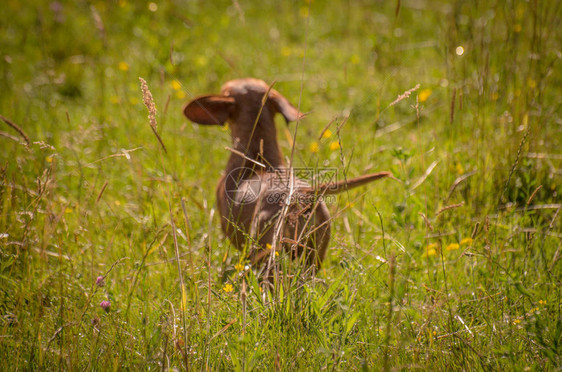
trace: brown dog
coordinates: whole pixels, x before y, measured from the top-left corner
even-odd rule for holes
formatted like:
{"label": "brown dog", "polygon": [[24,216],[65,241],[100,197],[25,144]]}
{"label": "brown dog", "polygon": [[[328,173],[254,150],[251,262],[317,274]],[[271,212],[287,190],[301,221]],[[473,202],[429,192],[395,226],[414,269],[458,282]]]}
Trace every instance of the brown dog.
{"label": "brown dog", "polygon": [[278,143],[274,115],[280,112],[287,122],[297,120],[303,116],[288,100],[261,80],[248,78],[229,81],[223,85],[221,95],[204,95],[193,100],[184,107],[184,115],[196,124],[219,125],[230,124],[233,147],[224,175],[219,181],[216,193],[223,232],[238,250],[249,252],[249,256],[253,264],[260,262],[272,249],[289,251],[295,258],[305,253],[306,264],[319,267],[324,258],[330,238],[330,215],[322,197],[327,194],[333,194],[391,175],[387,172],[372,174],[341,182],[324,184],[314,188],[292,175],[292,170],[286,168]]}

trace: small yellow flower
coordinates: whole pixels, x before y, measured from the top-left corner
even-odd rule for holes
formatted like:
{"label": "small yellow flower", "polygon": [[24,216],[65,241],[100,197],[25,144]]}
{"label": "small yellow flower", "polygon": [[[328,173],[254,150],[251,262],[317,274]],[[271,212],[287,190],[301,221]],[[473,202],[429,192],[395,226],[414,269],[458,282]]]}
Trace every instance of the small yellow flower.
{"label": "small yellow flower", "polygon": [[270,243],[266,243],[266,248],[270,250],[272,249],[272,245]]}
{"label": "small yellow flower", "polygon": [[446,249],[447,251],[458,250],[460,246],[458,246],[460,245],[456,243],[452,243],[448,245],[447,244]]}
{"label": "small yellow flower", "polygon": [[45,158],[45,159],[47,163],[52,163],[53,161],[53,157],[54,156],[50,155]]}
{"label": "small yellow flower", "polygon": [[461,164],[460,163],[456,163],[455,170],[456,168],[457,174],[461,175],[464,174],[464,170]]}
{"label": "small yellow flower", "polygon": [[340,147],[340,145],[338,141],[334,141],[332,142],[331,142],[330,146],[330,150],[333,151],[338,150]]}
{"label": "small yellow flower", "polygon": [[175,96],[179,99],[183,99],[185,98],[185,94],[184,91],[180,90],[178,90],[177,92],[176,90]]}
{"label": "small yellow flower", "polygon": [[180,90],[182,86],[181,87],[181,83],[177,80],[173,80],[170,85],[171,85],[172,89],[178,91],[176,90]]}
{"label": "small yellow flower", "polygon": [[317,142],[312,142],[314,143],[311,143],[309,148],[310,152],[314,153],[318,153],[319,151],[319,146]]}
{"label": "small yellow flower", "polygon": [[118,64],[118,66],[119,70],[124,71],[128,71],[129,69],[129,64],[126,62],[123,61]]}
{"label": "small yellow flower", "polygon": [[437,253],[435,249],[430,249],[423,253],[422,257],[427,257],[436,256]]}
{"label": "small yellow flower", "polygon": [[227,284],[223,287],[223,291],[226,291],[224,292],[229,293],[233,291],[233,286],[229,283]]}
{"label": "small yellow flower", "polygon": [[235,267],[235,269],[239,272],[243,270],[244,268],[244,267],[241,263],[237,263],[234,267]]}
{"label": "small yellow flower", "polygon": [[73,209],[68,207],[66,208],[65,209],[65,213],[68,214],[73,212]]}
{"label": "small yellow flower", "polygon": [[351,202],[347,201],[349,202],[346,202],[346,207],[351,208],[355,206],[355,203]]}
{"label": "small yellow flower", "polygon": [[275,251],[275,256],[278,257],[279,256],[279,252],[277,251]]}
{"label": "small yellow flower", "polygon": [[521,323],[521,320],[519,319],[515,319],[514,321],[513,319],[513,324],[517,324]]}
{"label": "small yellow flower", "polygon": [[473,241],[473,239],[469,237],[465,238],[460,241],[460,245],[462,246],[463,245],[470,245],[468,246],[472,245]]}
{"label": "small yellow flower", "polygon": [[291,55],[292,53],[292,52],[291,48],[285,46],[281,48],[281,52],[282,56],[287,57]]}
{"label": "small yellow flower", "polygon": [[537,302],[541,305],[546,305],[546,301],[544,300],[540,300]]}
{"label": "small yellow flower", "polygon": [[322,138],[330,138],[332,136],[332,132],[328,129],[326,129],[322,135]]}
{"label": "small yellow flower", "polygon": [[437,243],[431,243],[425,247],[425,250],[423,254],[422,253],[422,257],[427,257],[436,256],[437,254],[436,247],[437,249],[438,245]]}
{"label": "small yellow flower", "polygon": [[114,200],[116,201],[114,202],[116,206],[120,206],[121,204],[122,203],[118,200]]}
{"label": "small yellow flower", "polygon": [[421,90],[418,96],[419,102],[425,102],[429,97],[432,93],[432,90],[430,89],[424,89],[422,90]]}

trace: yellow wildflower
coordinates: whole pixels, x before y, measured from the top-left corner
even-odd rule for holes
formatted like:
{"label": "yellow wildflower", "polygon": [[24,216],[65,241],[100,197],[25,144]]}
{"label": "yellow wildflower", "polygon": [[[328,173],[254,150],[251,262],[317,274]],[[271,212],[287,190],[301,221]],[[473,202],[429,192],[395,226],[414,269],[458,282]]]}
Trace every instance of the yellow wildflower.
{"label": "yellow wildflower", "polygon": [[472,245],[473,241],[473,239],[469,237],[465,238],[460,241],[460,245],[462,246],[463,245],[470,245],[468,246]]}
{"label": "yellow wildflower", "polygon": [[458,175],[460,175],[464,174],[464,169],[460,163],[456,163],[456,164],[455,168]]}
{"label": "yellow wildflower", "polygon": [[123,61],[118,64],[118,66],[119,70],[124,71],[128,71],[129,69],[129,64],[126,62]]}
{"label": "yellow wildflower", "polygon": [[270,250],[272,249],[272,245],[270,243],[266,243],[266,248]]}
{"label": "yellow wildflower", "polygon": [[45,158],[45,159],[47,163],[52,163],[53,161],[53,157],[54,156],[50,155]]}
{"label": "yellow wildflower", "polygon": [[338,150],[340,147],[340,145],[338,141],[334,141],[332,142],[331,142],[330,146],[330,150],[333,151]]}
{"label": "yellow wildflower", "polygon": [[176,90],[175,96],[179,99],[183,99],[185,98],[185,94],[184,91],[180,90],[178,90],[177,92]]}
{"label": "yellow wildflower", "polygon": [[328,129],[326,129],[322,135],[322,138],[330,138],[332,136],[332,132]]}
{"label": "yellow wildflower", "polygon": [[319,151],[319,146],[317,142],[312,142],[314,143],[311,143],[309,148],[310,152],[314,153],[318,153]]}
{"label": "yellow wildflower", "polygon": [[447,251],[458,250],[460,246],[458,246],[460,245],[456,243],[452,243],[448,245],[447,244],[446,249]]}
{"label": "yellow wildflower", "polygon": [[291,48],[290,48],[286,46],[285,46],[281,48],[281,54],[285,57],[291,56],[292,52]]}
{"label": "yellow wildflower", "polygon": [[430,89],[424,89],[422,90],[421,90],[418,96],[419,102],[425,102],[429,97],[432,93],[432,90]]}
{"label": "yellow wildflower", "polygon": [[422,257],[427,257],[436,256],[437,252],[436,249],[438,246],[438,244],[436,243],[431,243],[425,247],[425,250],[423,254],[422,253]]}
{"label": "yellow wildflower", "polygon": [[541,305],[546,305],[546,300],[540,300],[537,302]]}
{"label": "yellow wildflower", "polygon": [[178,91],[176,90],[180,90],[182,86],[180,82],[177,80],[173,80],[170,85],[171,85],[172,89]]}
{"label": "yellow wildflower", "polygon": [[237,271],[242,271],[244,268],[244,266],[240,263],[238,263],[234,266]]}
{"label": "yellow wildflower", "polygon": [[514,321],[513,319],[513,324],[517,324],[521,323],[521,320],[519,319],[515,319]]}
{"label": "yellow wildflower", "polygon": [[275,251],[275,256],[278,257],[279,256],[279,252],[277,251]]}
{"label": "yellow wildflower", "polygon": [[65,209],[65,213],[68,214],[73,212],[74,211],[70,208],[68,207],[66,208]]}
{"label": "yellow wildflower", "polygon": [[229,293],[233,291],[233,286],[229,283],[228,283],[223,287],[223,291],[226,291],[224,292]]}

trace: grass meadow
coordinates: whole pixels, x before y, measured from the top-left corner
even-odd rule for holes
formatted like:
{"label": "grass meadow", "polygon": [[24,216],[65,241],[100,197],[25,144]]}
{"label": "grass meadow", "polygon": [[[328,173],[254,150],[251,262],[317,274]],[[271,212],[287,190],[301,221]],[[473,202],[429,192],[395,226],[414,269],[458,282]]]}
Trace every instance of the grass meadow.
{"label": "grass meadow", "polygon": [[[8,370],[436,370],[558,370],[562,368],[561,265],[562,67],[562,2],[553,0],[429,1],[197,1],[6,1],[0,7],[0,320],[0,370]],[[278,118],[277,129],[283,153],[288,157],[295,143],[294,166],[338,168],[338,178],[388,170],[400,181],[384,180],[339,195],[328,205],[333,218],[331,242],[325,263],[315,277],[301,274],[300,265],[282,254],[277,258],[286,273],[271,291],[262,289],[256,272],[222,235],[215,205],[215,187],[229,154],[230,138],[227,128],[195,126],[182,116],[182,105],[197,95],[217,92],[226,80],[251,76],[265,80],[308,115],[296,127]],[[158,142],[148,118],[138,77],[145,79],[156,106]]]}

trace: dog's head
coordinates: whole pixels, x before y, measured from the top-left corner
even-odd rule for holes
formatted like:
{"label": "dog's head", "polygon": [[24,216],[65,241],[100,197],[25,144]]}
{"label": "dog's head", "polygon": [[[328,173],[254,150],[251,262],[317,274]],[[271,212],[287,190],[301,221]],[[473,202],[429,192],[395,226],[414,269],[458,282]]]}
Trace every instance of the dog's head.
{"label": "dog's head", "polygon": [[207,125],[223,125],[227,122],[231,125],[232,129],[251,130],[259,116],[259,122],[273,123],[273,118],[276,113],[281,113],[287,122],[295,121],[304,116],[284,97],[261,80],[252,78],[230,80],[224,84],[219,95],[214,94],[201,96],[186,104],[183,111],[185,116],[195,123]]}

